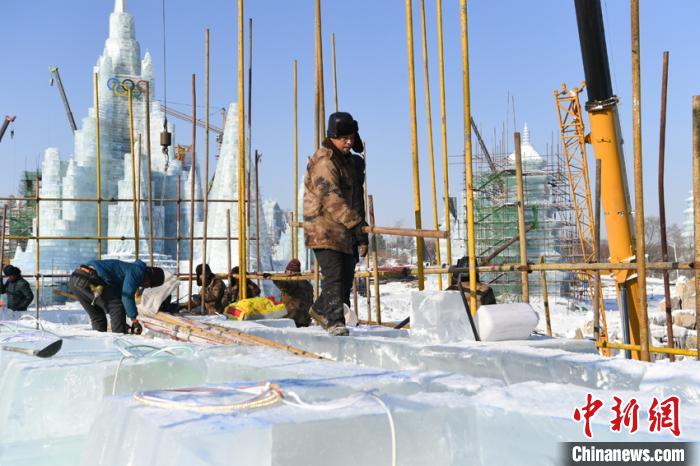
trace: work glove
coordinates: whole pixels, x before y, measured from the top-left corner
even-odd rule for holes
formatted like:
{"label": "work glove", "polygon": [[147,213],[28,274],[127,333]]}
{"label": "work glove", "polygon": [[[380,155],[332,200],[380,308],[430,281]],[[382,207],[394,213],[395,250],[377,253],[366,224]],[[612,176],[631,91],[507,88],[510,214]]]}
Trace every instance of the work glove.
{"label": "work glove", "polygon": [[132,324],[129,330],[129,333],[132,334],[137,335],[141,335],[143,331],[143,328],[140,322],[136,319],[134,319],[133,321],[132,319]]}
{"label": "work glove", "polygon": [[352,229],[352,234],[354,239],[357,244],[366,246],[369,242],[369,238],[368,234],[363,232],[362,228],[369,225],[363,220]]}
{"label": "work glove", "polygon": [[359,244],[358,247],[358,252],[359,256],[364,258],[367,255],[368,251],[368,245],[366,244]]}

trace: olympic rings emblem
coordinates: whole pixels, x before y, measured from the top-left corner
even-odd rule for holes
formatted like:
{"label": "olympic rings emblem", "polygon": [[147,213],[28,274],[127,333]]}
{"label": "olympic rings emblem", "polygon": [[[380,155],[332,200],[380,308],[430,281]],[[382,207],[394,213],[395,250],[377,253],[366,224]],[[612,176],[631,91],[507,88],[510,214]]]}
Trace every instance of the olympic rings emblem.
{"label": "olympic rings emblem", "polygon": [[121,81],[115,77],[111,77],[107,82],[107,86],[109,90],[113,91],[116,96],[127,96],[130,90],[133,98],[140,98],[147,90],[147,81],[141,80],[134,82],[134,80],[127,78]]}

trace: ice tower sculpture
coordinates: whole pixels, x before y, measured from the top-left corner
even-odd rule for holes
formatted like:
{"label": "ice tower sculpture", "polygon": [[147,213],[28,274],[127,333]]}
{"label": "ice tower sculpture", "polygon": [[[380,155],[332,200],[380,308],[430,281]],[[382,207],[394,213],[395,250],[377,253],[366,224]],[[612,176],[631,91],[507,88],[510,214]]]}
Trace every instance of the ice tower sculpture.
{"label": "ice tower sculpture", "polygon": [[[228,111],[220,153],[213,182],[208,195],[209,200],[219,200],[236,199],[238,190],[237,168],[238,154],[237,119],[236,104],[231,104]],[[226,238],[226,211],[230,210],[231,251],[232,265],[238,264],[238,237],[237,204],[232,202],[211,202],[208,207],[208,237]],[[256,192],[255,177],[249,177],[251,181],[250,193],[252,198],[249,202],[251,213],[251,221],[248,230],[249,243],[248,252],[248,270],[255,270],[257,266],[257,253],[255,215],[256,203],[254,193]],[[260,262],[261,270],[273,270],[271,248],[265,216],[265,211],[262,201],[259,211],[260,235]],[[227,261],[226,240],[209,240],[207,244],[207,261],[214,271],[226,271]],[[201,261],[201,253],[199,247],[195,252],[195,259]],[[246,164],[246,173],[251,169]]]}
{"label": "ice tower sculpture", "polygon": [[[142,201],[139,216],[139,257],[145,259],[149,256],[148,185],[145,91],[148,81],[151,95],[151,161],[154,237],[175,238],[177,230],[177,203],[163,200],[177,198],[178,181],[181,185],[180,224],[181,237],[189,234],[190,214],[189,196],[191,176],[195,177],[195,199],[202,199],[198,167],[192,167],[191,160],[177,160],[172,147],[167,156],[162,154],[159,139],[165,116],[154,96],[155,86],[152,60],[149,52],[141,59],[139,42],[135,39],[134,17],[128,13],[126,0],[117,0],[109,19],[109,37],[94,69],[98,74],[101,145],[101,222],[103,234],[111,238],[134,237],[134,212],[132,201],[110,202],[109,199],[128,199],[132,198],[131,151],[128,98],[120,83],[127,78],[135,84],[133,107],[134,132],[137,174],[137,191]],[[91,107],[74,135],[74,153],[67,161],[60,160],[57,148],[47,148],[42,165],[43,178],[40,193],[41,197],[93,198],[97,195],[95,107]],[[56,237],[71,236],[77,237],[96,236],[97,205],[93,202],[57,201],[41,201],[39,229],[34,221],[34,234]],[[76,266],[97,257],[97,240],[65,240],[41,239],[40,244],[40,273],[70,273]],[[235,143],[236,113],[230,111],[221,156],[210,198],[231,198],[236,191],[235,166],[236,154]],[[209,236],[225,237],[225,208],[231,208],[233,232],[237,223],[235,204],[211,203],[210,207]],[[102,256],[133,260],[135,256],[135,241],[115,239],[102,242]],[[154,240],[154,259],[162,266],[173,269],[177,246],[176,240]],[[29,241],[26,250],[17,250],[13,263],[28,273],[35,269],[35,241]],[[217,271],[225,271],[226,241],[210,241],[207,252]],[[201,236],[203,221],[202,203],[195,203],[195,236]],[[271,266],[269,243],[263,242],[260,247],[263,269]],[[180,245],[180,259],[185,262],[189,257],[188,240],[183,240]],[[194,251],[195,261],[201,260],[201,242],[197,240]],[[233,263],[237,262],[237,246],[233,245]],[[252,264],[256,263],[254,246],[251,257]],[[256,235],[253,226],[250,236]]]}

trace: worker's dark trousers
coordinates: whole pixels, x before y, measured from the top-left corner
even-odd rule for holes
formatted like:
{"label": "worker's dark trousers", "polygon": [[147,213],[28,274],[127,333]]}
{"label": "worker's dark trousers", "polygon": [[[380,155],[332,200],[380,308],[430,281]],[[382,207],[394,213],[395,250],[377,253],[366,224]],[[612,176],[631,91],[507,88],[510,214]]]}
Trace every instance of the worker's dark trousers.
{"label": "worker's dark trousers", "polygon": [[321,293],[312,308],[327,319],[330,325],[337,323],[345,323],[343,307],[343,303],[350,304],[350,293],[352,289],[354,270],[356,261],[353,255],[327,249],[313,249],[323,277]]}
{"label": "worker's dark trousers", "polygon": [[126,314],[121,299],[120,293],[117,293],[110,285],[105,285],[102,294],[93,302],[93,295],[91,291],[85,288],[75,286],[71,280],[70,285],[71,290],[77,295],[79,301],[89,316],[91,321],[92,329],[102,332],[107,332],[107,313],[110,317],[111,327],[112,333],[127,333],[128,329],[126,322]]}

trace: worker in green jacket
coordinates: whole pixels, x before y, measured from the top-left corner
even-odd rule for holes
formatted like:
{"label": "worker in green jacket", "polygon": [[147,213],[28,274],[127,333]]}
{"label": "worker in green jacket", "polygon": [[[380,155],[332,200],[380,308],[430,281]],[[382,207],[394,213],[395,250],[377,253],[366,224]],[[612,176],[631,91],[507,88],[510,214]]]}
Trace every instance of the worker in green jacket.
{"label": "worker in green jacket", "polygon": [[10,310],[17,311],[26,311],[34,298],[33,293],[29,284],[22,276],[20,269],[12,265],[8,265],[3,270],[3,274],[7,277],[7,281],[0,280],[0,294],[7,294],[7,306]]}

